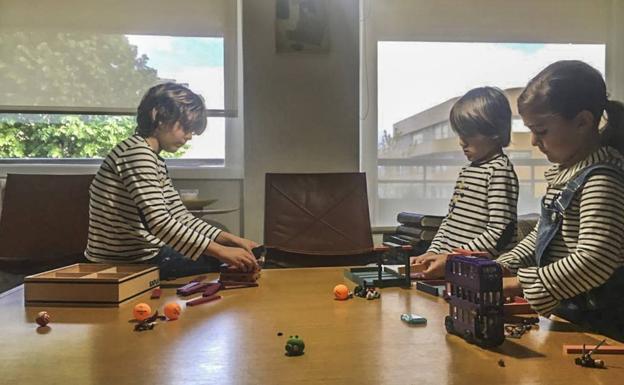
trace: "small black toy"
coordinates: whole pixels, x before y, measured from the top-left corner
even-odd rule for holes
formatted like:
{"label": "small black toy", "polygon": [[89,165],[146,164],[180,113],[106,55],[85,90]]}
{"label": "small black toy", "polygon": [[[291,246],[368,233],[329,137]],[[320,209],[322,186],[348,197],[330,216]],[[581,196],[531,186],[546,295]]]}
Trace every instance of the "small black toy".
{"label": "small black toy", "polygon": [[601,345],[605,343],[606,339],[604,339],[598,344],[597,344],[595,348],[588,352],[587,352],[585,348],[585,344],[583,344],[583,349],[582,356],[575,358],[575,364],[585,367],[594,368],[605,368],[605,364],[603,360],[594,359],[590,356],[595,353]]}

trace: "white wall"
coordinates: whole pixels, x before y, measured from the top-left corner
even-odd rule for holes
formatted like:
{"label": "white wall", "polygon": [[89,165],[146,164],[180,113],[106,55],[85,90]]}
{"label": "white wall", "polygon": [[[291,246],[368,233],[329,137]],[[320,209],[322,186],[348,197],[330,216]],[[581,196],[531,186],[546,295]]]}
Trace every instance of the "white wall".
{"label": "white wall", "polygon": [[317,54],[277,54],[275,48],[275,0],[244,0],[243,6],[244,100],[245,150],[245,233],[247,237],[262,241],[264,213],[264,180],[266,172],[312,172],[357,171],[359,167],[358,138],[359,134],[358,105],[358,0],[329,0],[329,52]]}
{"label": "white wall", "polygon": [[624,0],[611,0],[611,7],[608,19],[607,54],[606,66],[608,90],[612,99],[624,101],[624,8]]}

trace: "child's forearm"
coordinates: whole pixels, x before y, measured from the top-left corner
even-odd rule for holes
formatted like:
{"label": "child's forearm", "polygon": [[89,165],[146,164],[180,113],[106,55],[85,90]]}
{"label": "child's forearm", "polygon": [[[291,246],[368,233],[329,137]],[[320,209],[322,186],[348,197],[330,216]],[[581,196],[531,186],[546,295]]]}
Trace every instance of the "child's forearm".
{"label": "child's forearm", "polygon": [[236,237],[232,234],[225,231],[221,231],[217,237],[216,236],[215,241],[221,245],[230,246],[232,246],[237,245],[236,241]]}

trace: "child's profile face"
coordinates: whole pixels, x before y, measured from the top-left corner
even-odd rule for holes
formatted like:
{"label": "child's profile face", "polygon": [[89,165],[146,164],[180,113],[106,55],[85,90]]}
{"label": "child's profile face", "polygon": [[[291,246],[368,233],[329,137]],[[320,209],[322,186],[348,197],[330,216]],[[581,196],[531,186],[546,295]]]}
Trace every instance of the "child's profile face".
{"label": "child's profile face", "polygon": [[558,114],[549,114],[525,112],[521,116],[526,127],[530,129],[531,133],[531,144],[544,153],[550,162],[562,165],[564,167],[572,165],[578,153],[581,153],[585,145],[586,137],[576,122],[576,119],[567,119]]}
{"label": "child's profile face", "polygon": [[484,161],[501,152],[501,147],[498,141],[494,138],[480,134],[476,134],[471,136],[459,136],[459,143],[467,159],[471,162],[477,162]]}
{"label": "child's profile face", "polygon": [[175,152],[185,145],[187,141],[192,139],[192,132],[186,132],[183,127],[178,121],[173,126],[167,127],[166,126],[160,127],[155,131],[154,135],[158,141],[160,149],[169,152]]}

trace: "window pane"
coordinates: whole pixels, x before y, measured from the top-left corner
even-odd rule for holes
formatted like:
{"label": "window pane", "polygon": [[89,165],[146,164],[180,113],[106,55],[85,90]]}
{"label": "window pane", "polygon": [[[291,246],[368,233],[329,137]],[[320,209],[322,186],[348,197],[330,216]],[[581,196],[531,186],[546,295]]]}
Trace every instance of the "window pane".
{"label": "window pane", "polygon": [[0,37],[0,106],[52,107],[74,112],[73,108],[135,109],[145,91],[153,85],[165,81],[173,81],[187,84],[190,88],[204,96],[208,109],[224,109],[224,51],[223,38],[155,36],[113,34],[24,32],[1,32]]}
{"label": "window pane", "polygon": [[[377,48],[378,92],[378,148],[377,152],[378,180],[375,225],[381,226],[395,223],[399,211],[413,211],[434,214],[446,214],[454,183],[461,166],[468,163],[459,147],[457,139],[449,125],[448,116],[454,101],[470,89],[482,86],[495,86],[504,90],[510,101],[513,113],[511,145],[506,149],[516,168],[521,185],[519,203],[519,214],[537,211],[544,184],[543,169],[550,164],[538,150],[531,146],[528,131],[517,113],[516,100],[522,88],[538,72],[552,62],[564,59],[578,59],[588,62],[604,74],[605,62],[605,46],[598,44],[535,44],[380,41]],[[410,172],[399,172],[406,167]]]}
{"label": "window pane", "polygon": [[[81,115],[27,114],[0,114],[0,158],[27,159],[76,159],[103,158],[118,143],[134,133],[136,125],[135,116]],[[169,158],[209,160],[208,164],[223,165],[225,157],[225,118],[209,118],[206,130],[201,136],[196,136],[175,154],[160,153]]]}

